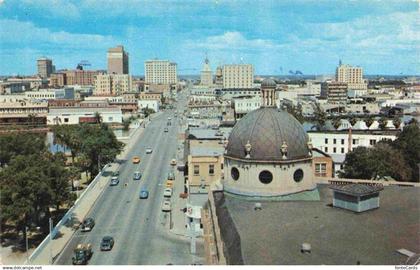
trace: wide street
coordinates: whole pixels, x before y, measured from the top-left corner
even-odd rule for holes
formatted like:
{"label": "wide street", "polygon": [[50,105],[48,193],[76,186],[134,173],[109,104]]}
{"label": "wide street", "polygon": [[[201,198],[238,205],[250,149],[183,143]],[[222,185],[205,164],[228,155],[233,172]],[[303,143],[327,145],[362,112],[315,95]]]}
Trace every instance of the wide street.
{"label": "wide street", "polygon": [[[169,233],[168,229],[169,215],[165,215],[161,210],[164,186],[168,172],[174,169],[170,164],[170,160],[176,156],[178,127],[178,120],[174,116],[175,110],[167,110],[154,117],[127,155],[127,160],[123,161],[120,168],[120,183],[116,186],[109,186],[98,199],[87,216],[95,219],[96,224],[92,231],[88,232],[77,231],[63,251],[56,260],[56,264],[72,264],[73,250],[78,243],[92,243],[94,253],[88,264],[122,265],[157,264],[186,264],[197,263],[197,258],[190,254],[188,239]],[[115,244],[112,250],[106,252],[100,251],[100,244],[102,237],[107,235],[114,237]],[[146,187],[150,192],[148,200],[139,199],[139,190]],[[134,171],[139,171],[143,174],[140,181],[133,180]],[[136,155],[141,156],[141,164],[133,164],[131,158]],[[185,104],[185,99],[181,98],[181,102],[175,106],[181,109]],[[154,151],[150,154],[146,154],[146,147],[151,147]],[[168,117],[172,118],[171,125],[167,126]],[[170,130],[164,133],[165,126]],[[180,211],[180,209],[172,209],[172,211]]]}

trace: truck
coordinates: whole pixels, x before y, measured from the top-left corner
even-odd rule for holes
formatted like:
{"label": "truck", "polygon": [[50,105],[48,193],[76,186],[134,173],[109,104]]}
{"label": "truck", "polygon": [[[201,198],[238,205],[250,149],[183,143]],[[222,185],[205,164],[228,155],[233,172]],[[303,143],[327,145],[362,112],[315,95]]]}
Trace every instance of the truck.
{"label": "truck", "polygon": [[93,252],[92,251],[92,246],[89,242],[88,244],[78,244],[74,250],[74,256],[72,259],[73,265],[86,265],[92,256]]}

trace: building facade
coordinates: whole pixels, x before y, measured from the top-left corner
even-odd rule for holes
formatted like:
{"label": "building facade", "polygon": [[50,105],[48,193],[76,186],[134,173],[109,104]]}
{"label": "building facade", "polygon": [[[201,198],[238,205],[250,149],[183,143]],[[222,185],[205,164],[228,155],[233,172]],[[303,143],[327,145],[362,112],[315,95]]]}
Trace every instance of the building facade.
{"label": "building facade", "polygon": [[329,103],[338,104],[346,104],[347,102],[347,92],[348,88],[347,83],[339,82],[331,81],[333,82],[325,82],[321,84],[321,97],[325,98],[327,99]]}
{"label": "building facade", "polygon": [[44,58],[44,57],[37,60],[37,65],[38,75],[42,78],[47,78],[51,75],[50,74],[54,72],[53,67],[52,60],[47,58]]}
{"label": "building facade", "polygon": [[166,60],[149,60],[145,62],[145,84],[165,84],[169,85],[178,83],[177,74],[177,64]]}
{"label": "building facade", "polygon": [[224,65],[222,69],[223,77],[223,88],[235,88],[233,89],[242,88],[253,88],[254,71],[254,67],[250,64],[235,64],[233,65]]}
{"label": "building facade", "polygon": [[132,91],[132,79],[130,75],[126,74],[102,74],[96,76],[95,82],[94,95],[99,96],[112,96],[124,94]]}
{"label": "building facade", "polygon": [[348,65],[344,65],[340,63],[340,64],[336,69],[336,81],[341,83],[345,83],[348,85],[348,89],[353,89],[366,90],[367,88],[367,83],[364,81],[363,76],[363,69],[360,67],[355,67]]}
{"label": "building facade", "polygon": [[114,48],[110,48],[107,53],[108,67],[108,74],[129,74],[129,58],[128,53],[123,49],[125,48],[121,45],[118,46]]}
{"label": "building facade", "polygon": [[53,108],[49,110],[47,117],[47,124],[51,125],[60,124],[69,124],[90,123],[94,123],[97,121],[96,117],[96,113],[99,114],[103,123],[122,123],[123,116],[121,108],[115,107],[83,107],[67,107],[63,108]]}
{"label": "building facade", "polygon": [[201,79],[200,84],[204,86],[209,86],[213,85],[213,78],[211,68],[207,56],[204,62],[203,68],[201,72]]}

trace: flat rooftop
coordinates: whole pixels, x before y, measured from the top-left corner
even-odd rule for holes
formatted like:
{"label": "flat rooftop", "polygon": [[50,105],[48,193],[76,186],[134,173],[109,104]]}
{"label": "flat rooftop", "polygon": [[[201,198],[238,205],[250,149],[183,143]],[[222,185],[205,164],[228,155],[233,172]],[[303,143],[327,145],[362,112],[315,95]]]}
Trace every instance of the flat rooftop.
{"label": "flat rooftop", "polygon": [[[358,262],[363,265],[391,265],[404,264],[408,258],[395,251],[403,248],[416,253],[420,253],[420,188],[395,186],[386,187],[380,193],[380,208],[361,213],[356,213],[346,210],[332,207],[332,192],[328,185],[318,185],[320,200],[312,201],[257,201],[262,203],[262,210],[254,210],[255,200],[243,197],[218,192],[214,193],[215,202],[223,240],[225,244],[227,261],[232,264],[264,265],[356,265]],[[309,243],[311,247],[311,253],[300,253],[302,243]]]}

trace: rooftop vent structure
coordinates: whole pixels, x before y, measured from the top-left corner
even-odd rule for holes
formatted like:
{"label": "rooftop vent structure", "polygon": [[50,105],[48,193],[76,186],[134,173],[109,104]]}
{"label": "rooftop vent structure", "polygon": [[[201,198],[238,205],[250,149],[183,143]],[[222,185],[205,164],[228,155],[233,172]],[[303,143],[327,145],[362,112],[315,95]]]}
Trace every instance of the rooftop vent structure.
{"label": "rooftop vent structure", "polygon": [[379,193],[383,188],[382,184],[365,184],[345,183],[343,184],[335,184],[329,187],[333,190],[333,206],[338,208],[342,208],[348,210],[359,213],[374,209],[379,208]]}
{"label": "rooftop vent structure", "polygon": [[301,253],[311,253],[311,245],[308,243],[302,243],[301,248]]}

